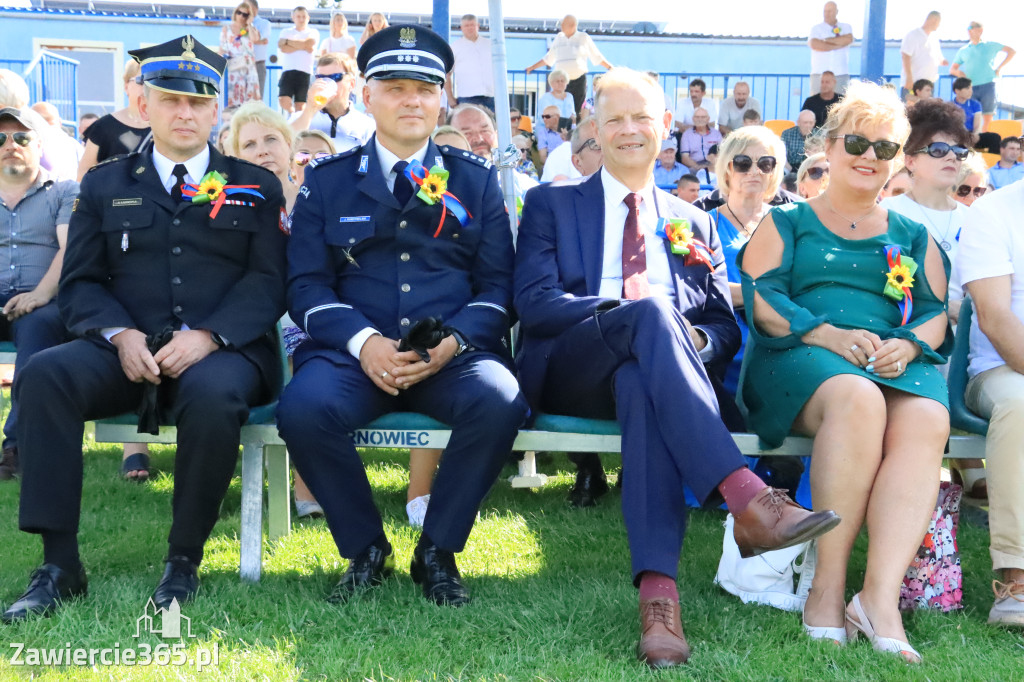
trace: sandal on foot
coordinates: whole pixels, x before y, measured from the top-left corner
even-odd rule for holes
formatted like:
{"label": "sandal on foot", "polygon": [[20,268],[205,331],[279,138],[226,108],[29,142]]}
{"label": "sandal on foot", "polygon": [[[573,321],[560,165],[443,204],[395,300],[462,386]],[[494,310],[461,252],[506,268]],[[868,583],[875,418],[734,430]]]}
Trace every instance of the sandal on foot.
{"label": "sandal on foot", "polygon": [[126,480],[140,483],[145,481],[149,478],[149,473],[150,460],[148,455],[144,453],[135,453],[123,459],[121,469],[121,476]]}
{"label": "sandal on foot", "polygon": [[870,642],[876,651],[892,653],[899,655],[908,663],[919,665],[922,661],[922,656],[909,643],[893,638],[881,637],[876,634],[861,605],[858,592],[851,601],[850,606],[853,610],[853,615],[848,609],[846,615],[846,633],[849,641],[855,640],[859,634],[863,634]]}

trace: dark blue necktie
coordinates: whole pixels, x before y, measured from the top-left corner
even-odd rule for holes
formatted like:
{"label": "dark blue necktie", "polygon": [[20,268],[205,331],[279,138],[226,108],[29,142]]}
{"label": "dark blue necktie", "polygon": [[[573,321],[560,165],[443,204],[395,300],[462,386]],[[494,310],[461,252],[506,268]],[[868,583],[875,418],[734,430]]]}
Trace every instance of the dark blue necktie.
{"label": "dark blue necktie", "polygon": [[405,170],[409,164],[405,160],[400,160],[394,165],[393,170],[396,174],[393,193],[400,205],[404,207],[413,194],[411,181],[405,175]]}
{"label": "dark blue necktie", "polygon": [[182,164],[176,164],[174,167],[172,172],[175,179],[175,182],[171,189],[171,195],[175,202],[179,202],[183,200],[183,186],[187,173],[186,167]]}

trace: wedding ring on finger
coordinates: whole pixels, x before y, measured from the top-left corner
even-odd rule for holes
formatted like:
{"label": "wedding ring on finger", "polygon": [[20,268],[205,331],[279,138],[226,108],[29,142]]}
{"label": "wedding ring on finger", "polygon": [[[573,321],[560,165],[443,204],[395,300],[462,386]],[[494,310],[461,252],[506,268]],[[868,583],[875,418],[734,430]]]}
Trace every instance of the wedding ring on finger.
{"label": "wedding ring on finger", "polygon": [[851,352],[856,352],[859,348],[860,347],[856,344],[854,344],[850,349]]}
{"label": "wedding ring on finger", "polygon": [[902,371],[902,366],[901,361],[897,361],[896,372],[897,374],[901,374],[903,370]]}
{"label": "wedding ring on finger", "polygon": [[389,374],[386,370],[382,372],[381,377],[383,379],[388,377],[389,375]]}

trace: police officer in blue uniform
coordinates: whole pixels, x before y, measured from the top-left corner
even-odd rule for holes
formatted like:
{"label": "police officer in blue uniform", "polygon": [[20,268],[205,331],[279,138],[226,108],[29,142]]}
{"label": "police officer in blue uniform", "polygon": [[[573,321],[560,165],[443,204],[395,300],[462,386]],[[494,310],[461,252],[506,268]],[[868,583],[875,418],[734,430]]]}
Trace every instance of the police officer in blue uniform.
{"label": "police officer in blue uniform", "polygon": [[165,571],[153,597],[158,608],[189,601],[199,589],[197,569],[237,461],[240,431],[251,406],[271,401],[279,387],[281,373],[274,326],[285,309],[285,236],[280,228],[284,203],[280,182],[267,170],[220,154],[206,142],[217,117],[217,90],[226,61],[189,36],[129,53],[140,63],[145,90],[140,109],[153,129],[153,147],[100,165],[86,174],[71,221],[58,302],[64,322],[77,339],[33,356],[14,388],[23,410],[18,432],[23,469],[20,529],[42,535],[45,564],[34,572],[28,591],[2,615],[5,622],[52,611],[63,600],[86,593],[86,575],[79,558],[77,538],[82,490],[82,442],[84,421],[135,411],[147,395],[177,429],[172,522]]}
{"label": "police officer in blue uniform", "polygon": [[[295,375],[281,397],[277,421],[297,468],[322,506],[340,554],[351,562],[329,599],[341,602],[365,588],[377,585],[393,571],[394,557],[351,433],[384,413],[403,410],[424,413],[452,426],[452,435],[437,472],[421,535],[409,570],[429,601],[456,606],[470,601],[454,559],[468,538],[482,499],[495,480],[529,409],[509,368],[511,359],[506,340],[510,326],[513,244],[496,172],[486,160],[455,148],[438,147],[429,139],[439,113],[441,88],[455,58],[439,35],[419,26],[393,26],[370,37],[357,56],[365,77],[364,102],[378,129],[367,145],[309,165],[294,210],[288,251],[289,271],[288,296],[290,316],[310,337],[294,354]],[[400,340],[426,318],[441,318],[446,336],[429,354],[429,363],[413,351],[398,351]]]}

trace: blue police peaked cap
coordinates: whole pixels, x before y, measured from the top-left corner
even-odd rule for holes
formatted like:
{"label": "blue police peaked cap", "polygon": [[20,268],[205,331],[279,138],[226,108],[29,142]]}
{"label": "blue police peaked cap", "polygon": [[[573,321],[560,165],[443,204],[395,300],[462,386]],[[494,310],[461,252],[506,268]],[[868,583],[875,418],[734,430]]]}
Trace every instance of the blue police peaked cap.
{"label": "blue police peaked cap", "polygon": [[140,64],[140,77],[145,85],[162,91],[200,97],[217,97],[221,80],[227,60],[203,45],[189,34],[162,44],[129,51],[129,55]]}
{"label": "blue police peaked cap", "polygon": [[441,84],[445,82],[446,74],[454,67],[454,55],[449,45],[441,36],[429,29],[413,25],[393,25],[376,33],[365,42],[358,52],[357,62],[366,79],[409,79]]}

